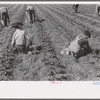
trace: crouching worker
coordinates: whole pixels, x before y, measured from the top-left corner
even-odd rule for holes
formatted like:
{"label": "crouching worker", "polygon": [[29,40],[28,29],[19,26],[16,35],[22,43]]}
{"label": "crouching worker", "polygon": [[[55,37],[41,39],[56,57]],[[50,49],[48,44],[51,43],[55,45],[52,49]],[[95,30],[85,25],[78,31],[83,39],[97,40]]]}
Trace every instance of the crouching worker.
{"label": "crouching worker", "polygon": [[1,23],[3,27],[6,26],[8,26],[9,22],[10,23],[8,11],[5,7],[1,7],[3,8],[0,8],[0,13]]}
{"label": "crouching worker", "polygon": [[[78,58],[87,54],[91,52],[91,49],[89,45],[89,40],[88,40],[91,36],[90,32],[89,31],[85,31],[82,35],[79,35],[78,38],[77,36],[75,40],[70,43],[69,43],[65,46],[61,52],[61,54],[65,54],[68,55],[72,54],[75,58]],[[69,47],[66,47],[67,46]]]}
{"label": "crouching worker", "polygon": [[27,16],[26,22],[33,23],[35,20],[35,12],[33,6],[28,6],[26,10],[26,18]]}
{"label": "crouching worker", "polygon": [[32,42],[31,37],[30,39],[27,35],[27,41],[26,46],[26,50],[28,54],[34,54],[32,53],[36,54],[36,47]]}
{"label": "crouching worker", "polygon": [[[30,41],[29,43],[30,39],[28,35],[26,35],[25,30],[24,32],[22,25],[24,25],[20,22],[17,22],[19,23],[14,23],[16,24],[12,25],[16,30],[13,35],[12,40],[12,42],[11,43],[14,48],[14,51],[17,53],[27,53],[29,49],[28,48],[29,45],[32,45],[32,44]],[[30,44],[30,43],[31,43],[31,44]]]}

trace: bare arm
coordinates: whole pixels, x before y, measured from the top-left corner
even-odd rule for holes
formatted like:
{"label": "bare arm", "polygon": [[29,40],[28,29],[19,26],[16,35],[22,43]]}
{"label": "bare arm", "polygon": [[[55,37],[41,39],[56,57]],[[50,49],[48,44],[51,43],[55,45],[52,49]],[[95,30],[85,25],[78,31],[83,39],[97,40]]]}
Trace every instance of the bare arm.
{"label": "bare arm", "polygon": [[14,48],[15,44],[15,37],[16,31],[13,35],[11,44]]}

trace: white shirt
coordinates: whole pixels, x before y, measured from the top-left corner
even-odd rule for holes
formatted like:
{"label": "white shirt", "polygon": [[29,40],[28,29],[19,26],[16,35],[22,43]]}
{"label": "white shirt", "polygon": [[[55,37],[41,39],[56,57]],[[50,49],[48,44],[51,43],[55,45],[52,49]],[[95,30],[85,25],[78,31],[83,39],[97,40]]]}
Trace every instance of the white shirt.
{"label": "white shirt", "polygon": [[21,45],[26,45],[26,40],[25,31],[23,30],[17,29],[13,35],[11,44],[14,45],[14,44]]}

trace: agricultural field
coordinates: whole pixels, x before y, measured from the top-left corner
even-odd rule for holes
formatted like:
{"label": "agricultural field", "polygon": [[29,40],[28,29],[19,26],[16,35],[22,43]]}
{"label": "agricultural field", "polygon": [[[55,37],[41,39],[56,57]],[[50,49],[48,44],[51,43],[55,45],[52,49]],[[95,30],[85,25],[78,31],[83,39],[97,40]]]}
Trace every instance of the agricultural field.
{"label": "agricultural field", "polygon": [[[25,4],[0,4],[0,7],[4,6],[8,9],[10,17],[10,22],[13,23],[20,21],[23,22],[24,26],[23,24],[24,29],[28,35],[32,38],[32,42],[37,46],[42,46],[42,51],[38,54],[14,54],[11,44],[12,36],[15,30],[15,29],[11,27],[7,27],[1,28],[0,26],[0,80],[3,81],[16,81],[14,80],[21,81],[99,81],[100,79],[100,17],[96,16],[95,15],[95,9],[96,5],[90,5],[80,4],[79,8],[78,13],[74,13],[72,9],[72,5],[70,4],[32,4],[30,5],[34,6],[35,12],[36,21],[32,24],[25,23],[26,15],[25,11],[27,6],[29,5]],[[77,62],[75,59],[72,55],[61,55],[60,53],[63,48],[63,47],[67,42],[71,42],[78,34],[83,34],[81,33],[85,30],[89,30],[91,32],[92,36],[89,42],[92,49],[91,53],[85,56],[80,57]]]}

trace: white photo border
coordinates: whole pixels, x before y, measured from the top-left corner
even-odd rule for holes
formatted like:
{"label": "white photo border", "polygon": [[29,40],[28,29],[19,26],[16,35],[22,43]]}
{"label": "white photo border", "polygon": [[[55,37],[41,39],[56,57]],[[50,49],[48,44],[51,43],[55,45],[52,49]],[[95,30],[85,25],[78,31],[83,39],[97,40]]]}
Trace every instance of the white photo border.
{"label": "white photo border", "polygon": [[[0,81],[0,99],[5,99],[9,98],[14,99],[43,99],[41,98],[50,99],[68,99],[81,99],[79,98],[86,99],[99,99],[100,97],[100,81],[58,81],[53,83],[50,81]],[[48,2],[44,1],[31,2],[25,1],[26,2],[19,1],[15,2],[11,1],[7,2],[6,1],[4,2],[0,2],[0,4],[71,4],[75,3],[75,4],[79,3],[84,4],[100,4],[100,2],[88,1],[71,1],[73,2],[67,1],[60,1],[56,2],[56,1],[51,2],[53,1]]]}

